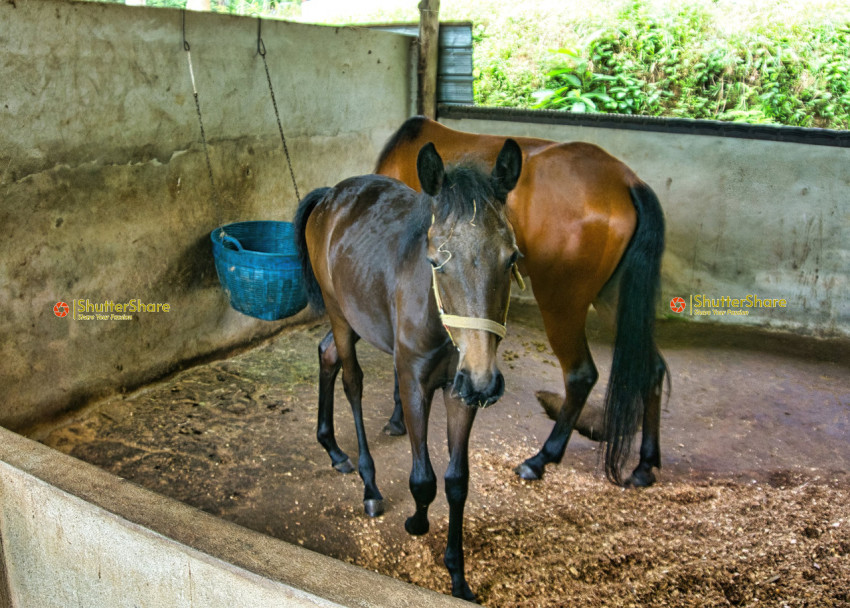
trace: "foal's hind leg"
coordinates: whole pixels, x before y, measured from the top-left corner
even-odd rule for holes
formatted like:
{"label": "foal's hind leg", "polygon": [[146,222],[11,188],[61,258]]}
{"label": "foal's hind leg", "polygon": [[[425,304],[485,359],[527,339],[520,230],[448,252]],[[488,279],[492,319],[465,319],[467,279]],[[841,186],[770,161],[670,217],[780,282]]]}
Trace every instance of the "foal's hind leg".
{"label": "foal's hind leg", "polygon": [[[548,315],[544,313],[544,322],[553,350],[558,358],[565,376],[566,394],[564,402],[557,415],[556,422],[546,441],[538,453],[517,467],[514,471],[522,478],[528,480],[537,480],[541,478],[546,464],[560,462],[563,456],[574,427],[581,413],[590,392],[598,378],[598,373],[589,350],[584,332],[584,315],[579,315],[577,322],[574,317],[555,315]],[[573,331],[557,331],[564,318],[573,320]]]}
{"label": "foal's hind leg", "polygon": [[329,454],[334,468],[343,473],[349,473],[355,470],[349,458],[339,447],[335,438],[333,417],[334,407],[334,386],[341,364],[338,352],[333,337],[333,332],[329,331],[319,345],[319,361],[320,365],[319,384],[319,400],[317,430],[317,439]]}
{"label": "foal's hind leg", "polygon": [[665,362],[656,348],[654,355],[654,378],[648,395],[644,395],[643,429],[639,463],[625,483],[626,486],[635,487],[644,487],[652,485],[656,479],[652,471],[653,467],[661,468],[660,453],[660,419],[662,391],[664,378],[668,372]]}
{"label": "foal's hind leg", "polygon": [[[374,462],[369,450],[362,415],[362,371],[357,360],[354,345],[358,338],[348,326],[337,322],[337,327],[332,336],[332,342],[336,345],[337,359],[331,374],[321,373],[320,390],[319,438],[334,462],[334,467],[343,472],[354,469],[346,455],[339,449],[333,436],[333,380],[341,365],[343,372],[343,384],[345,393],[351,405],[359,447],[358,471],[364,483],[364,507],[367,514],[374,517],[384,513],[383,498],[376,485]],[[326,346],[327,337],[321,342],[325,347],[324,354],[330,354],[330,348]],[[322,364],[324,373],[325,361],[323,357]]]}
{"label": "foal's hind leg", "polygon": [[372,517],[378,516],[384,512],[383,498],[377,487],[375,479],[376,474],[374,462],[369,449],[362,414],[362,387],[363,373],[356,356],[355,343],[359,338],[348,325],[337,322],[334,326],[334,337],[342,364],[344,390],[352,409],[359,448],[358,470],[365,487],[364,494],[364,507],[367,514]]}

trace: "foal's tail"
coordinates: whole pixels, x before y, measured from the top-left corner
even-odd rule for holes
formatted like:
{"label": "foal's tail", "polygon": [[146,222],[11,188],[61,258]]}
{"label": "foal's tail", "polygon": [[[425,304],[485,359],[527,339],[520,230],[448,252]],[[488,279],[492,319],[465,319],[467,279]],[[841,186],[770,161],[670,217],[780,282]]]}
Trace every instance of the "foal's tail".
{"label": "foal's tail", "polygon": [[322,293],[311,264],[306,239],[306,225],[311,213],[318,203],[324,198],[331,188],[318,188],[306,195],[300,202],[294,220],[297,250],[306,292],[309,303],[316,312],[320,314],[324,313],[325,309]]}
{"label": "foal's tail", "polygon": [[661,259],[664,248],[664,217],[657,197],[650,187],[641,182],[629,188],[637,213],[637,226],[620,264],[621,275],[616,321],[617,325],[612,366],[605,401],[605,428],[606,442],[605,463],[606,475],[613,482],[621,484],[621,469],[630,451],[632,438],[640,427],[645,403],[655,385],[669,372],[655,345],[654,334],[656,304],[659,293]]}

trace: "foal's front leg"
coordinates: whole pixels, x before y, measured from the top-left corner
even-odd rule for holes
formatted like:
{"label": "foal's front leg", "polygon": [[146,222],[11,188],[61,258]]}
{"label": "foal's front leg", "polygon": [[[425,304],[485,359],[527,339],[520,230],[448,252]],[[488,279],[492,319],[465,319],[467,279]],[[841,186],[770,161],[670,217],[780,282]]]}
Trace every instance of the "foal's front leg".
{"label": "foal's front leg", "polygon": [[469,473],[468,454],[469,437],[477,409],[467,406],[459,400],[451,397],[449,389],[444,389],[443,394],[447,412],[447,425],[450,460],[445,475],[445,489],[449,510],[449,528],[444,562],[450,574],[452,583],[452,595],[474,602],[476,597],[466,582],[464,568],[463,535],[463,521],[465,504],[468,494]]}
{"label": "foal's front leg", "polygon": [[433,389],[427,389],[407,370],[398,374],[398,385],[404,406],[403,411],[411,447],[412,463],[409,485],[415,504],[415,513],[405,521],[405,530],[412,535],[423,535],[429,531],[428,508],[435,498],[437,490],[436,478],[431,464],[427,442],[427,435],[430,406],[433,395]]}

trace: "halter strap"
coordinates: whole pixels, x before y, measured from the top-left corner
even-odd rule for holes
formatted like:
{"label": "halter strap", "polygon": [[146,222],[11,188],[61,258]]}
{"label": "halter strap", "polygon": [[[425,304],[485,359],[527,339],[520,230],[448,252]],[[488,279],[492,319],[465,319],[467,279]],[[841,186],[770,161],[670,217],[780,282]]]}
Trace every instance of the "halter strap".
{"label": "halter strap", "polygon": [[506,335],[506,325],[508,310],[510,302],[510,294],[508,297],[508,304],[505,310],[505,319],[503,323],[499,323],[490,319],[475,317],[469,317],[447,314],[444,310],[437,283],[437,275],[436,270],[432,265],[432,286],[441,321],[445,328],[453,344],[456,344],[449,328],[452,327],[464,329],[474,329],[487,331],[496,335],[501,339],[504,339]]}
{"label": "halter strap", "polygon": [[[465,317],[445,313],[437,283],[437,269],[432,265],[432,286],[441,321],[449,336],[452,343],[457,346],[449,328],[474,329],[487,331],[496,335],[501,339],[505,338],[507,332],[506,326],[510,301],[510,286],[503,322],[499,323],[490,319],[475,317]],[[517,264],[513,264],[511,271],[521,290],[525,291],[525,285],[518,268]],[[474,215],[470,223],[474,225],[475,216],[478,208],[474,206]],[[446,251],[449,257],[441,265],[445,264],[451,257],[451,252]],[[431,225],[435,224],[435,215],[432,213]],[[441,250],[446,243],[440,246]]]}
{"label": "halter strap", "polygon": [[466,329],[477,329],[487,331],[496,335],[501,339],[504,339],[506,335],[506,326],[489,319],[470,317],[465,317],[441,313],[440,317],[444,326]]}

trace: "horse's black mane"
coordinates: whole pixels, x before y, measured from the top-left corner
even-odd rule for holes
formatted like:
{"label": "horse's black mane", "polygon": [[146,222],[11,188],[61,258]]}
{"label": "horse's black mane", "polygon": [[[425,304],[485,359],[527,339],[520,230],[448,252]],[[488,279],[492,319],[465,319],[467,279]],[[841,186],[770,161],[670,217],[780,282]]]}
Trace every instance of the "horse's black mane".
{"label": "horse's black mane", "polygon": [[454,166],[447,171],[441,190],[437,197],[431,197],[422,193],[417,199],[416,207],[412,211],[402,243],[402,256],[406,259],[410,256],[415,255],[423,243],[425,235],[432,222],[432,213],[437,223],[446,222],[451,216],[457,221],[469,220],[494,198],[495,194],[490,176],[472,163],[467,163]]}
{"label": "horse's black mane", "polygon": [[415,116],[406,120],[404,124],[399,128],[385,145],[380,154],[376,165],[376,169],[381,166],[390,152],[403,142],[411,141],[417,138],[427,119],[422,116]]}

